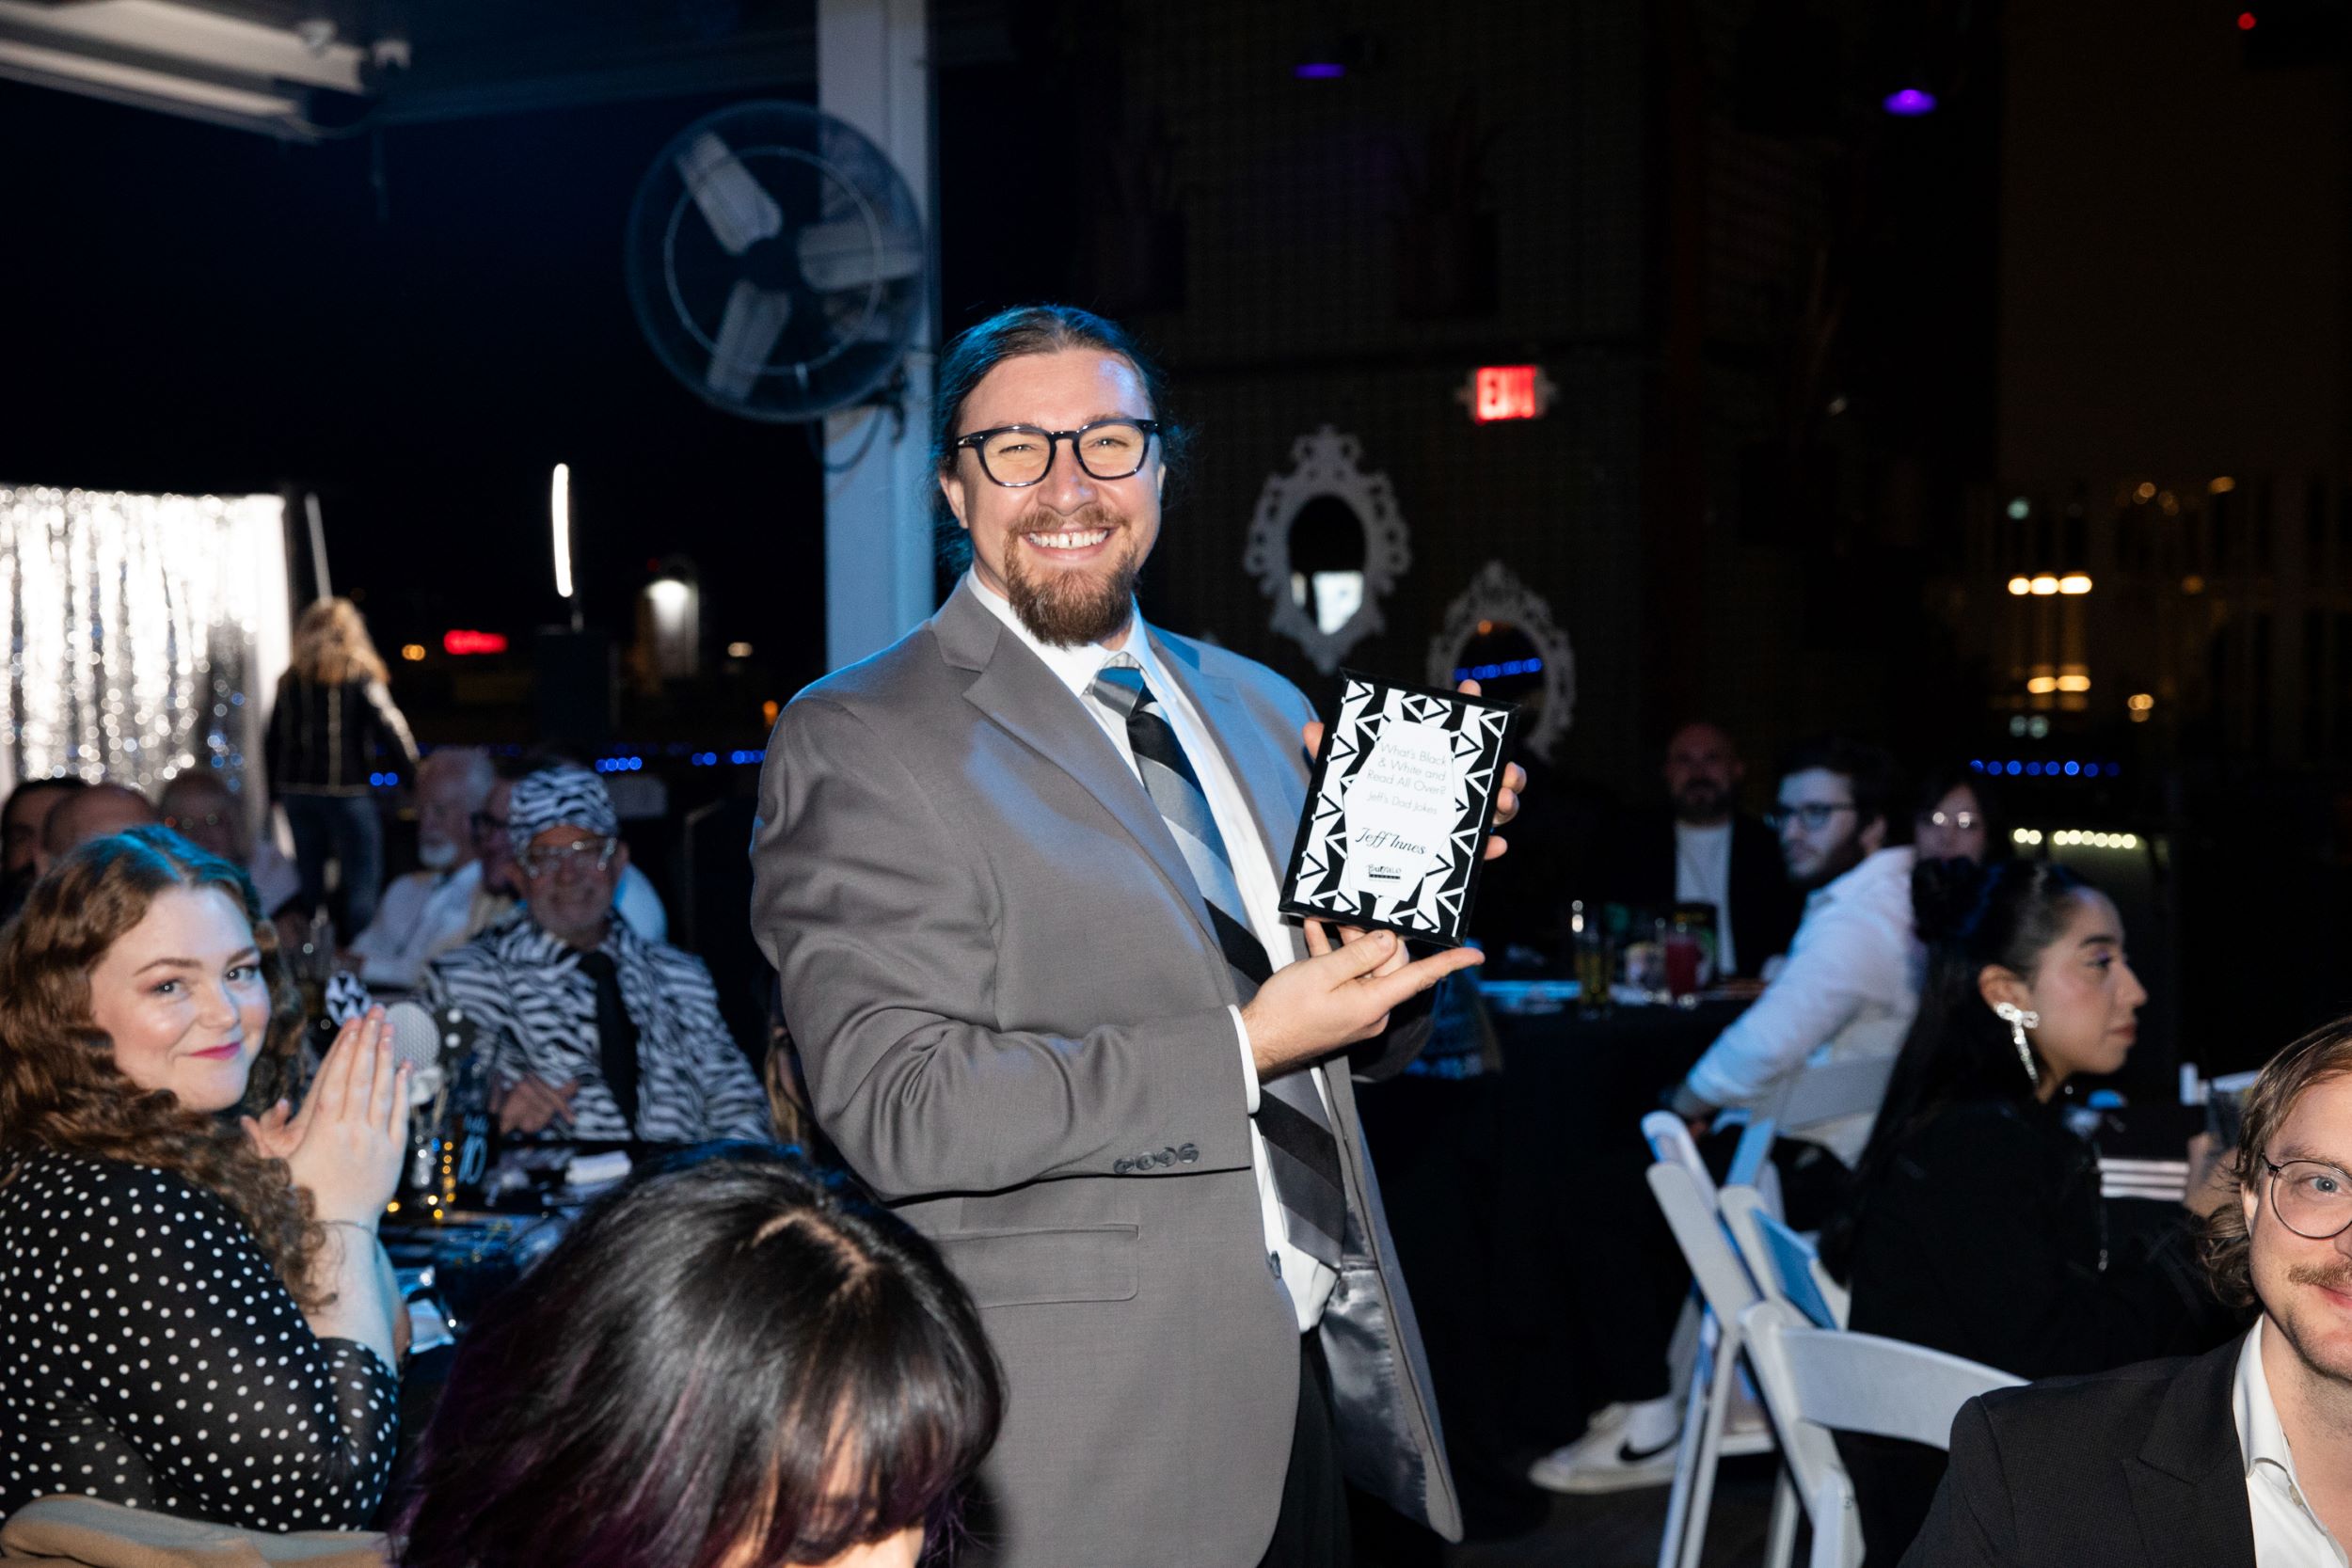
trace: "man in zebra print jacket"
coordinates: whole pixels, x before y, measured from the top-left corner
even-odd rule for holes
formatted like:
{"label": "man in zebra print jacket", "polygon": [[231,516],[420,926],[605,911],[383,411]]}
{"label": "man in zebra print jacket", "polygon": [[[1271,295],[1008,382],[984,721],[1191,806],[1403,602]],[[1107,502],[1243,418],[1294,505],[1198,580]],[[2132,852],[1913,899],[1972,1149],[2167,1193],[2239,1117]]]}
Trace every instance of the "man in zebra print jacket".
{"label": "man in zebra print jacket", "polygon": [[594,772],[571,767],[546,769],[514,784],[508,828],[530,896],[516,915],[435,959],[425,976],[429,1002],[463,1007],[476,1023],[501,1128],[511,1134],[679,1143],[773,1136],[765,1091],[722,1021],[714,984],[701,960],[664,943],[645,942],[611,914],[614,887],[628,861],[610,795]]}

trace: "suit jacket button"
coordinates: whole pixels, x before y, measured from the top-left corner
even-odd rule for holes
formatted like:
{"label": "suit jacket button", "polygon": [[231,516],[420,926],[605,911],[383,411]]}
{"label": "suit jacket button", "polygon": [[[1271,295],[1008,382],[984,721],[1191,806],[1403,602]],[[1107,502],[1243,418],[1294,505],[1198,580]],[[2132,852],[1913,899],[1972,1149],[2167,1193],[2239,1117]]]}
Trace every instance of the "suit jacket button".
{"label": "suit jacket button", "polygon": [[1196,1144],[1186,1143],[1177,1149],[1176,1154],[1179,1161],[1185,1164],[1197,1163],[1200,1153]]}
{"label": "suit jacket button", "polygon": [[1159,1151],[1152,1157],[1155,1163],[1162,1166],[1167,1166],[1174,1164],[1177,1157],[1176,1150],[1170,1147]]}
{"label": "suit jacket button", "polygon": [[1113,1168],[1115,1174],[1127,1175],[1133,1168],[1133,1162],[1127,1159],[1122,1158],[1115,1161]]}
{"label": "suit jacket button", "polygon": [[1280,1259],[1279,1254],[1271,1251],[1267,1254],[1271,1272],[1278,1280],[1282,1277],[1282,1273]]}

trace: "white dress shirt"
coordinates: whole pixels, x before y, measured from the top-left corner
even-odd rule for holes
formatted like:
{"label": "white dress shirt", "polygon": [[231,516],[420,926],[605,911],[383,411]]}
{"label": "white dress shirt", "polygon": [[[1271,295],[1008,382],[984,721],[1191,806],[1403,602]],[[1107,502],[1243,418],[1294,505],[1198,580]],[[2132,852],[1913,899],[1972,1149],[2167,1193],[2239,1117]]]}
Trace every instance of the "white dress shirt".
{"label": "white dress shirt", "polygon": [[[977,598],[1041,659],[1096,721],[1132,770],[1136,766],[1124,721],[1087,692],[1114,653],[1133,656],[1198,775],[1216,824],[1225,842],[1251,929],[1266,949],[1270,965],[1278,970],[1295,959],[1294,939],[1279,911],[1279,886],[1271,860],[1238,783],[1202,720],[1154,653],[1139,613],[1134,614],[1125,644],[1116,648],[1095,645],[1063,647],[1043,643],[1030,633],[1008,601],[967,573],[965,582]],[[1259,1084],[1248,1035],[1237,1007],[1231,1014],[1243,1057],[1253,1160],[1266,1244],[1278,1263],[1302,1334],[1316,1325],[1338,1278],[1330,1269],[1291,1244],[1262,1137],[1254,1120],[1259,1106]],[[1319,1067],[1309,1071],[1328,1115],[1329,1096]]]}
{"label": "white dress shirt", "polygon": [[426,962],[467,938],[472,901],[481,879],[481,862],[473,860],[449,872],[420,870],[395,879],[385,890],[373,921],[350,942],[350,950],[361,958],[360,977],[371,987],[411,990],[421,984]]}
{"label": "white dress shirt", "polygon": [[2294,1458],[2272,1398],[2261,1352],[2265,1321],[2260,1319],[2247,1335],[2237,1363],[2233,1386],[2233,1412],[2242,1452],[2256,1561],[2263,1568],[2346,1568],[2346,1552],[2307,1502],[2298,1481]]}
{"label": "white dress shirt", "polygon": [[1677,855],[1676,903],[1708,904],[1716,909],[1716,972],[1719,976],[1738,973],[1731,919],[1730,877],[1733,825],[1729,818],[1711,827],[1675,822]]}
{"label": "white dress shirt", "polygon": [[[1684,1080],[1691,1093],[1718,1107],[1766,1104],[1791,1075],[1813,1064],[1898,1054],[1917,1009],[1925,965],[1924,949],[1916,939],[1911,897],[1912,848],[1882,849],[1811,895],[1783,967],[1760,998],[1721,1034]],[[1860,1162],[1876,1109],[1804,1130],[1802,1135],[1829,1148],[1850,1167]]]}

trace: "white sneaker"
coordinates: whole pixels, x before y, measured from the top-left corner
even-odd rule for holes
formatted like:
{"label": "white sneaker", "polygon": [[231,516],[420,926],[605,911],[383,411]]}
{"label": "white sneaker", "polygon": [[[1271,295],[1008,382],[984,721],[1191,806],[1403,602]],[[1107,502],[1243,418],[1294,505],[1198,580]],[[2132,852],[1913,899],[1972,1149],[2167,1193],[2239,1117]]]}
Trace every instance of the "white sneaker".
{"label": "white sneaker", "polygon": [[[1656,1446],[1637,1446],[1627,1432],[1630,1406],[1614,1403],[1595,1414],[1583,1437],[1537,1460],[1530,1468],[1530,1481],[1546,1490],[1575,1495],[1603,1494],[1669,1484],[1674,1475],[1680,1432],[1669,1432]],[[1743,1386],[1736,1387],[1721,1437],[1719,1458],[1741,1457],[1772,1452],[1776,1445],[1764,1411]]]}
{"label": "white sneaker", "polygon": [[1626,1432],[1627,1406],[1614,1405],[1596,1414],[1584,1436],[1535,1461],[1528,1471],[1532,1483],[1549,1491],[1569,1494],[1602,1494],[1668,1484],[1674,1477],[1677,1436],[1673,1433],[1657,1449],[1636,1449]]}

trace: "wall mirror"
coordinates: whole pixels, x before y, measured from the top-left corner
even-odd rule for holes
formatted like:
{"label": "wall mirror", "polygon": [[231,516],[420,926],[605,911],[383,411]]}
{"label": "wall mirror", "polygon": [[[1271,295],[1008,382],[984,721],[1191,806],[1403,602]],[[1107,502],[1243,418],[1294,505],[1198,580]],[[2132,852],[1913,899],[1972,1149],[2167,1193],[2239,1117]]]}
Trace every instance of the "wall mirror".
{"label": "wall mirror", "polygon": [[1362,472],[1359,440],[1327,425],[1293,443],[1291,470],[1269,476],[1261,492],[1247,543],[1245,565],[1272,603],[1271,628],[1299,644],[1319,672],[1333,673],[1353,646],[1385,626],[1379,608],[1411,562],[1407,536],[1386,474]]}
{"label": "wall mirror", "polygon": [[1485,694],[1513,701],[1521,708],[1518,744],[1548,763],[1553,747],[1569,727],[1575,699],[1574,658],[1569,641],[1554,620],[1549,604],[1499,562],[1489,561],[1448,608],[1442,627],[1430,643],[1424,675],[1426,685],[1450,689],[1464,678],[1477,678]]}

